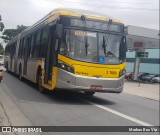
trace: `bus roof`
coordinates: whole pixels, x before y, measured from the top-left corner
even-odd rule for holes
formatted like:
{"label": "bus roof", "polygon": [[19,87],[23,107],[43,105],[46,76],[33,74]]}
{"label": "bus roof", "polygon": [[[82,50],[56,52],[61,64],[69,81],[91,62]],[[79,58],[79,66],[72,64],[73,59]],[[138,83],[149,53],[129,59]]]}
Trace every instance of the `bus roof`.
{"label": "bus roof", "polygon": [[110,17],[106,17],[103,15],[96,15],[98,14],[90,11],[76,9],[58,8],[53,10],[50,13],[34,24],[26,29],[21,33],[22,35],[27,32],[31,31],[37,27],[38,25],[43,24],[45,25],[50,23],[55,20],[60,16],[66,16],[81,17],[83,14],[86,18],[91,19],[92,19],[104,21],[109,21],[107,20],[112,19],[113,22],[122,23],[120,20],[117,20]]}
{"label": "bus roof", "polygon": [[67,8],[69,9],[65,8],[59,8],[52,10],[49,15],[49,17],[55,15],[55,14],[60,15],[72,16],[77,17],[81,17],[83,14],[86,18],[100,20],[105,21],[109,21],[107,20],[112,19],[113,22],[122,23],[122,21],[112,18],[112,17],[100,14],[90,11],[77,9],[73,9]]}
{"label": "bus roof", "polygon": [[[24,36],[29,32],[33,31],[38,26],[42,24],[46,25],[47,24],[48,24],[56,19],[60,16],[66,16],[81,17],[83,14],[86,18],[91,19],[92,19],[104,21],[109,21],[107,20],[112,19],[113,22],[122,23],[122,21],[118,20],[108,16],[100,14],[89,11],[85,10],[65,8],[58,8],[51,11],[51,12],[37,22],[20,33],[19,35]],[[16,41],[18,37],[18,35],[14,37],[11,41],[7,43],[7,46],[12,43]]]}

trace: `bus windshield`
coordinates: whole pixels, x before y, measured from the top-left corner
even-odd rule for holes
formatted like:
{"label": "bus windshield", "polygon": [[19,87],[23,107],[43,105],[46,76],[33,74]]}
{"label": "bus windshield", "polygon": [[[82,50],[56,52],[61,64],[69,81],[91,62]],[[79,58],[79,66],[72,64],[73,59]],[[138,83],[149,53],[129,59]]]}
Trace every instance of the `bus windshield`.
{"label": "bus windshield", "polygon": [[123,36],[110,34],[95,32],[88,31],[76,30],[67,29],[64,31],[64,35],[60,49],[60,53],[69,57],[77,60],[89,62],[106,64],[109,63],[114,63],[112,64],[120,63],[119,56],[119,50],[121,42],[122,37]]}

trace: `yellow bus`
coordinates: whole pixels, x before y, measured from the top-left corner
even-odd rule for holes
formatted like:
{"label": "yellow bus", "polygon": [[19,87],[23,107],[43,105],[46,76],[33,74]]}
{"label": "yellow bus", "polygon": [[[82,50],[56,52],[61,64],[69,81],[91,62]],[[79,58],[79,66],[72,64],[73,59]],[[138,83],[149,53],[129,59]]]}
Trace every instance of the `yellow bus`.
{"label": "yellow bus", "polygon": [[127,49],[126,44],[126,36],[124,30],[124,25],[121,21],[114,19],[95,15],[86,13],[82,13],[77,11],[65,9],[57,9],[52,11],[47,15],[39,21],[30,27],[25,30],[14,38],[6,45],[5,52],[4,64],[7,70],[19,75],[19,79],[21,80],[25,78],[33,82],[38,84],[39,91],[43,93],[47,90],[52,91],[56,89],[61,89],[79,91],[83,91],[87,95],[92,95],[96,92],[121,93],[123,89],[124,82],[124,78],[126,62],[126,53]]}

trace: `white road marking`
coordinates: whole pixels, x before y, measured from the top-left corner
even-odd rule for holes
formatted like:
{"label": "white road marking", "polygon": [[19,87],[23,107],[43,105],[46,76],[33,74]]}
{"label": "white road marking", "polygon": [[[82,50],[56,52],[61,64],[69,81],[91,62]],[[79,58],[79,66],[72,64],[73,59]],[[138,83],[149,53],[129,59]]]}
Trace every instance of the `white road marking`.
{"label": "white road marking", "polygon": [[97,107],[112,113],[119,116],[131,121],[139,124],[143,126],[155,126],[153,125],[152,125],[137,119],[124,114],[109,108],[95,103],[89,101],[84,99],[78,98],[79,99],[93,105]]}

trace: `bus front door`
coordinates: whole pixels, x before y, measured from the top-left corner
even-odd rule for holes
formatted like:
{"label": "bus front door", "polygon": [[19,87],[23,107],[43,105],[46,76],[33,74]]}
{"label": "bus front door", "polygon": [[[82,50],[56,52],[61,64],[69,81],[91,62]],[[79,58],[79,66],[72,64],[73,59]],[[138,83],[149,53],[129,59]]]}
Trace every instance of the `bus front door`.
{"label": "bus front door", "polygon": [[45,63],[44,70],[45,68],[44,83],[47,84],[48,84],[48,81],[52,79],[52,71],[54,64],[56,60],[55,43],[56,45],[56,35],[55,28],[53,25],[51,28],[50,26],[49,32],[49,36],[47,48],[47,52],[45,58]]}

